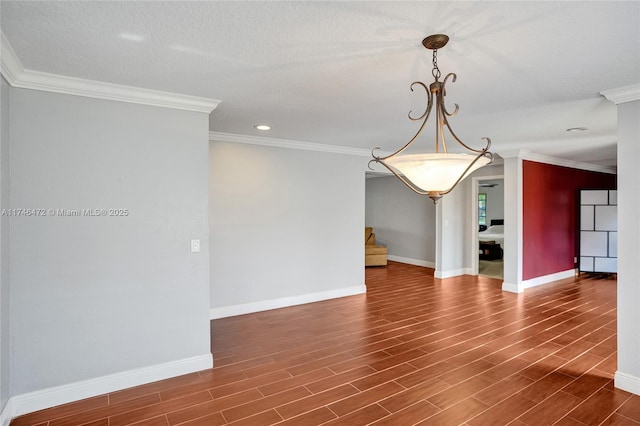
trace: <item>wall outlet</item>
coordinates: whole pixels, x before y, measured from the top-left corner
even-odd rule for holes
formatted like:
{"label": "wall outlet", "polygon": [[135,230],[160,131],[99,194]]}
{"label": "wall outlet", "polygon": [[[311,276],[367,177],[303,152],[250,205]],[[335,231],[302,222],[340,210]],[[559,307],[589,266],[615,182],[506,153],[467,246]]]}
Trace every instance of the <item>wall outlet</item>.
{"label": "wall outlet", "polygon": [[191,242],[190,247],[191,245],[191,252],[193,253],[200,252],[200,240],[198,239],[192,239]]}

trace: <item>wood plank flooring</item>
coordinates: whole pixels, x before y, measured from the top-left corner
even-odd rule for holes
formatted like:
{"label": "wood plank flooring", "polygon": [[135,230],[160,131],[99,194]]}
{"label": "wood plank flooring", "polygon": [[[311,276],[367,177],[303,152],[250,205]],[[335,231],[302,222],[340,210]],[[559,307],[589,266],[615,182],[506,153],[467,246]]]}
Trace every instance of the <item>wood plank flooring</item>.
{"label": "wood plank flooring", "polygon": [[442,280],[433,279],[433,270],[390,262],[387,267],[366,269],[367,294],[212,321],[211,329],[215,368],[25,415],[11,422],[12,426],[86,426],[249,425],[472,425],[640,425],[640,397],[614,388],[612,378],[616,368],[616,282],[604,277],[581,277],[534,288],[521,295],[501,292],[499,279],[466,276]]}

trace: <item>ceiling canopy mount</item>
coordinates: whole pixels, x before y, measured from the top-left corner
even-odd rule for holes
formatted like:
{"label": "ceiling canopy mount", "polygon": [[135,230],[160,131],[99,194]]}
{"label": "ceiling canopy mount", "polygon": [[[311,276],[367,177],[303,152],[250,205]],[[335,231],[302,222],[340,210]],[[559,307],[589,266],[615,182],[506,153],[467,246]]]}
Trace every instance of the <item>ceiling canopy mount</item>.
{"label": "ceiling canopy mount", "polygon": [[422,43],[424,47],[431,50],[435,50],[439,49],[443,47],[448,43],[449,39],[448,35],[440,34],[434,34],[436,35],[431,35],[423,39]]}

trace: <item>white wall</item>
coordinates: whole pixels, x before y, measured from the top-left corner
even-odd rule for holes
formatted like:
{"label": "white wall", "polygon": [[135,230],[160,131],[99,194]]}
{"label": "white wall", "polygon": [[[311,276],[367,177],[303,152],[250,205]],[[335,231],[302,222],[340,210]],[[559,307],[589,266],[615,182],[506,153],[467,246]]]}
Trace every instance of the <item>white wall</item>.
{"label": "white wall", "polygon": [[[11,224],[11,331],[12,347],[11,390],[12,396],[144,367],[210,355],[209,329],[208,242],[208,114],[13,88],[11,102],[11,207],[28,209],[129,209],[127,217],[13,217]],[[203,252],[191,255],[189,239],[201,238]]]}
{"label": "white wall", "polygon": [[387,246],[389,251],[389,255],[417,261],[416,263],[433,266],[435,259],[435,222],[436,211],[435,205],[430,198],[416,194],[409,189],[393,175],[382,177],[373,177],[366,179],[366,207],[365,220],[366,226],[372,226],[376,235],[376,241]]}
{"label": "white wall", "polygon": [[[0,219],[0,412],[5,407],[10,393],[9,385],[10,381],[10,289],[9,272],[10,256],[9,235],[10,216],[2,215]],[[9,180],[10,114],[10,87],[4,78],[0,76],[0,119],[0,210],[9,208]]]}
{"label": "white wall", "polygon": [[615,379],[616,386],[640,395],[640,329],[638,325],[640,321],[640,286],[638,280],[640,273],[640,224],[637,219],[640,215],[640,169],[637,165],[640,161],[640,100],[618,104],[618,222],[619,228],[618,241],[618,364]]}
{"label": "white wall", "polygon": [[357,156],[213,141],[210,150],[210,170],[211,314],[213,318],[260,310],[364,291],[364,250],[363,235],[365,202],[364,169],[368,160]]}

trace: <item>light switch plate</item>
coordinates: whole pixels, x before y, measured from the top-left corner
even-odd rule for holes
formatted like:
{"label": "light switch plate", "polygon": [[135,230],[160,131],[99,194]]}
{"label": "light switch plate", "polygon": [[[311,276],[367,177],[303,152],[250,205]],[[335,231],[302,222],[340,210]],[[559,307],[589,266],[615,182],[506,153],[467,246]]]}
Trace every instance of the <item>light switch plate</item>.
{"label": "light switch plate", "polygon": [[193,253],[200,252],[200,240],[198,239],[192,239],[191,242],[191,252]]}

